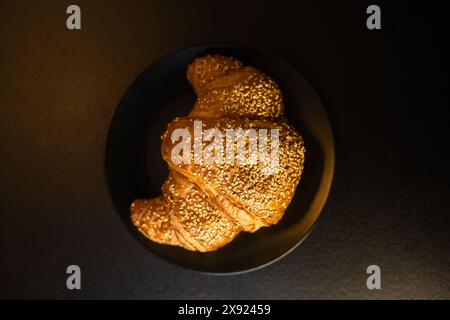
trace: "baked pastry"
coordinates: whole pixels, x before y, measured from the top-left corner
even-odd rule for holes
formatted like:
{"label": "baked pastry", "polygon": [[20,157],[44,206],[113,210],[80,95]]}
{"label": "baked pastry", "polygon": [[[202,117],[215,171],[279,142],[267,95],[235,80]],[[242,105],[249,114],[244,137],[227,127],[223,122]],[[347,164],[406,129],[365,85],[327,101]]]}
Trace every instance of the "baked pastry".
{"label": "baked pastry", "polygon": [[234,58],[215,55],[209,55],[196,59],[188,66],[187,77],[197,95],[197,101],[188,116],[174,119],[168,126],[162,137],[162,156],[169,166],[170,174],[163,186],[161,196],[150,200],[135,200],[131,206],[131,220],[141,233],[151,240],[162,244],[177,245],[190,250],[205,252],[215,250],[229,243],[240,231],[254,232],[260,228],[276,224],[282,217],[294,194],[303,170],[305,150],[302,138],[285,118],[282,94],[277,84],[258,69],[246,66]]}

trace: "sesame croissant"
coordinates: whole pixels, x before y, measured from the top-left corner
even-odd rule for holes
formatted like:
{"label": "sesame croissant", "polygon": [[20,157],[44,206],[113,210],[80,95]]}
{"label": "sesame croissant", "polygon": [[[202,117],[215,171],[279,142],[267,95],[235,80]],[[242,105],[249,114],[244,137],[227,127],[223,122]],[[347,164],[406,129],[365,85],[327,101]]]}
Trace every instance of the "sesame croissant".
{"label": "sesame croissant", "polygon": [[177,245],[189,250],[205,252],[215,250],[229,243],[240,231],[254,232],[260,228],[276,224],[282,217],[294,194],[303,170],[305,150],[302,138],[288,122],[284,113],[282,94],[275,82],[256,68],[245,66],[239,61],[231,57],[207,55],[196,59],[188,66],[187,77],[197,96],[197,100],[188,116],[174,119],[168,126],[162,137],[162,156],[169,166],[170,174],[163,186],[161,196],[150,200],[135,200],[131,206],[131,220],[141,233],[151,240],[162,244]]}

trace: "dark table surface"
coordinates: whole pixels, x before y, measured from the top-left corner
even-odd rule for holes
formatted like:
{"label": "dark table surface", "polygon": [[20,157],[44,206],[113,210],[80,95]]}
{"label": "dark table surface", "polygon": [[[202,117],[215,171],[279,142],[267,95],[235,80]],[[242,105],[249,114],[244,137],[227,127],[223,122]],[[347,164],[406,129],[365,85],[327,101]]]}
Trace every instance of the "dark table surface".
{"label": "dark table surface", "polygon": [[[82,30],[69,32],[66,27],[66,8],[72,1],[1,1],[0,8],[0,298],[246,298],[250,299],[337,298],[450,298],[450,233],[448,125],[446,110],[449,106],[449,80],[445,10],[434,5],[415,7],[408,3],[382,4],[382,29],[374,31],[365,27],[367,2],[307,1],[284,2],[238,1],[75,1],[82,9]],[[129,233],[116,212],[107,187],[104,168],[106,135],[114,111],[125,90],[145,68],[172,51],[200,43],[233,43],[268,50],[285,59],[305,75],[322,99],[332,122],[336,146],[336,171],[331,193],[317,227],[302,245],[284,259],[264,269],[243,275],[223,277],[199,274],[167,263],[150,253]],[[82,268],[82,290],[66,290],[66,267],[72,263]],[[368,290],[366,286],[366,267],[372,264],[380,265],[382,273],[382,290]]]}

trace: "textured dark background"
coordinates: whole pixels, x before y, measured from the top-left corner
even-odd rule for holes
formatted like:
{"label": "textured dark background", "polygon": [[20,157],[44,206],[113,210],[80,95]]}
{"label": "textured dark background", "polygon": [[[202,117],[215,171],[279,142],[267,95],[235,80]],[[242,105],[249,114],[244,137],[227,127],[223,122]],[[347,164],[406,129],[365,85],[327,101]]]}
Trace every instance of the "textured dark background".
{"label": "textured dark background", "polygon": [[[449,95],[448,55],[444,49],[447,37],[445,9],[434,4],[414,6],[410,3],[380,4],[382,11],[382,31],[370,31],[365,26],[367,2],[307,1],[284,2],[226,1],[10,1],[0,0],[0,297],[7,298],[288,298],[450,298],[450,256],[449,155],[447,138]],[[286,59],[306,76],[321,97],[329,113],[334,130],[337,154],[335,179],[330,197],[317,227],[304,243],[286,258],[262,270],[238,276],[220,277],[199,274],[169,264],[152,255],[126,230],[112,204],[104,174],[105,142],[109,124],[120,97],[137,75],[159,58],[179,48],[207,42],[241,44],[268,50]],[[82,9],[82,31],[68,31],[65,26],[65,8],[74,2]],[[65,270],[68,264],[79,264],[82,269],[82,291],[67,291]],[[382,291],[369,291],[366,287],[366,266],[377,263],[382,268]]]}

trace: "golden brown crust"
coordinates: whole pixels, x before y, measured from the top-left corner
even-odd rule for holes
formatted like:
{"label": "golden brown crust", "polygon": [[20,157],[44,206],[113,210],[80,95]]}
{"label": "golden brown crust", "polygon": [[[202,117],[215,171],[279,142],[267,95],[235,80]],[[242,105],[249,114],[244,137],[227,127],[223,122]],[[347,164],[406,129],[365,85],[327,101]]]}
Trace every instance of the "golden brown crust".
{"label": "golden brown crust", "polygon": [[170,212],[171,222],[178,235],[194,246],[199,251],[205,252],[214,250],[229,243],[240,232],[240,227],[214,205],[209,198],[198,186],[179,174],[172,172],[166,182],[164,187],[166,195],[170,204]]}
{"label": "golden brown crust", "polygon": [[179,245],[179,241],[170,221],[169,210],[168,212],[167,204],[161,196],[150,200],[143,200],[139,199],[134,201],[131,206],[131,220],[141,233],[151,240],[162,244]]}
{"label": "golden brown crust", "polygon": [[[188,118],[178,118],[169,125],[163,137],[162,150],[163,158],[169,165],[171,169],[187,177],[194,182],[206,193],[229,215],[237,221],[245,231],[255,231],[262,226],[267,226],[277,223],[281,218],[290,202],[299,181],[303,166],[305,150],[301,136],[287,123],[268,120],[207,119],[203,119],[204,130],[211,128],[217,128],[222,131],[228,128],[241,128],[245,130],[251,128],[279,129],[279,163],[277,171],[270,175],[263,173],[267,165],[260,161],[254,164],[239,164],[235,161],[230,164],[225,163],[217,164],[186,164],[182,163],[177,165],[172,162],[171,151],[177,142],[173,143],[170,138],[173,131],[177,128],[188,128],[193,136],[194,119]],[[225,150],[223,150],[223,158],[225,158]]]}
{"label": "golden brown crust", "polygon": [[[209,55],[196,59],[188,66],[187,77],[198,97],[193,109],[187,117],[177,118],[169,124],[162,138],[162,154],[171,171],[169,177],[162,188],[162,196],[151,200],[136,200],[131,207],[131,217],[133,222],[144,235],[155,242],[180,246],[190,250],[205,252],[215,250],[232,241],[240,231],[253,232],[264,226],[275,224],[281,219],[293,196],[303,170],[305,150],[302,138],[287,121],[284,115],[282,94],[276,83],[266,75],[255,68],[243,66],[241,62],[234,58],[215,55]],[[171,152],[178,141],[172,142],[171,135],[177,128],[187,128],[193,137],[195,120],[202,120],[204,130],[215,128],[223,132],[227,129],[241,128],[242,130],[277,129],[279,133],[279,156],[277,169],[270,174],[264,173],[269,163],[261,162],[241,164],[237,162],[207,163],[203,161],[177,164],[172,161]],[[202,149],[210,142],[203,141]],[[231,143],[236,146],[237,138]],[[225,149],[221,157],[225,158]]]}
{"label": "golden brown crust", "polygon": [[202,118],[206,117],[219,118],[248,118],[253,119],[270,118],[272,119],[284,116],[284,110],[282,100],[282,94],[276,83],[266,75],[254,68],[250,67],[243,67],[214,80],[204,87],[202,93],[198,98],[189,116],[193,118]]}
{"label": "golden brown crust", "polygon": [[236,70],[242,69],[242,63],[233,57],[228,57],[217,55],[207,55],[201,58],[197,58],[188,66],[187,73],[187,77],[192,86],[197,96],[201,96],[204,92],[208,90],[208,84],[215,79],[222,77]]}

